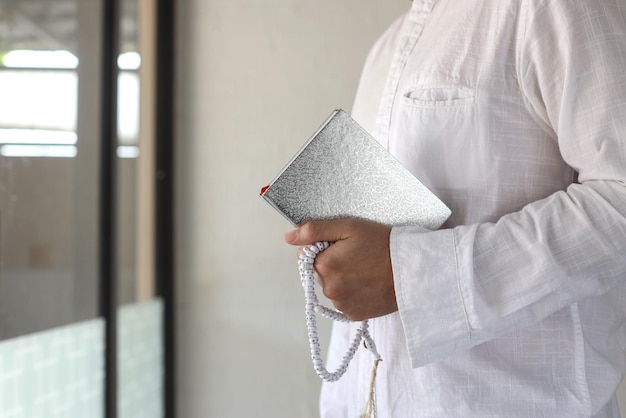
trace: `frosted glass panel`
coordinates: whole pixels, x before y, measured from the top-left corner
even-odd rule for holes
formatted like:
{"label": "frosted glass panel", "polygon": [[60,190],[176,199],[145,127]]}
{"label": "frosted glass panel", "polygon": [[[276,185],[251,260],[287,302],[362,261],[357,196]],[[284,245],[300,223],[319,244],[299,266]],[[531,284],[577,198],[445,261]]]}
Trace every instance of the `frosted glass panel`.
{"label": "frosted glass panel", "polygon": [[151,301],[123,306],[118,309],[118,418],[158,418],[163,416],[163,401],[162,397],[163,371],[162,329],[163,305],[162,300],[156,299]]}
{"label": "frosted glass panel", "polygon": [[100,318],[43,332],[0,342],[0,416],[4,418],[71,417],[86,417],[95,418],[103,416],[104,376],[104,323]]}

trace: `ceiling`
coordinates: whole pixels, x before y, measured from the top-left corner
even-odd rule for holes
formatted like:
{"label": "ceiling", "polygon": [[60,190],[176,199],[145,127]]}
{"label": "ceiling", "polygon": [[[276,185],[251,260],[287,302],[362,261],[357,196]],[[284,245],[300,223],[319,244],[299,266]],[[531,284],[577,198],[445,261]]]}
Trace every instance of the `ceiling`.
{"label": "ceiling", "polygon": [[[16,49],[47,50],[67,50],[76,54],[78,30],[78,2],[83,0],[0,0],[0,53]],[[121,52],[137,50],[137,0],[120,0],[121,13],[120,34]]]}

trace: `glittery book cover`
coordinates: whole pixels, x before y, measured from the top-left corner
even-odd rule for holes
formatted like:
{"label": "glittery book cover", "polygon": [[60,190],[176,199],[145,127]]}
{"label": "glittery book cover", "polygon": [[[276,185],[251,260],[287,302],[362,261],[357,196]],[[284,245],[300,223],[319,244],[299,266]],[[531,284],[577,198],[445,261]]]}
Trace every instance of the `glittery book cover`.
{"label": "glittery book cover", "polygon": [[449,208],[407,170],[367,132],[343,110],[335,110],[311,138],[270,184],[262,188],[261,196],[295,226],[308,219],[332,219],[348,217],[365,219],[392,226],[417,225],[433,230],[438,229],[451,214]]}

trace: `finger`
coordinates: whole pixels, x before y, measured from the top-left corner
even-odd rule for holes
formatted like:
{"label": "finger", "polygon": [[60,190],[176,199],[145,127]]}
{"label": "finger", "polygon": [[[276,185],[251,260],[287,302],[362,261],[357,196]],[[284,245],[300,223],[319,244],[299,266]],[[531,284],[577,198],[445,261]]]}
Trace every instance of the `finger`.
{"label": "finger", "polygon": [[335,242],[346,238],[350,220],[346,219],[338,219],[336,220],[312,221],[308,221],[285,234],[284,238],[287,243],[293,245],[306,245],[321,241]]}

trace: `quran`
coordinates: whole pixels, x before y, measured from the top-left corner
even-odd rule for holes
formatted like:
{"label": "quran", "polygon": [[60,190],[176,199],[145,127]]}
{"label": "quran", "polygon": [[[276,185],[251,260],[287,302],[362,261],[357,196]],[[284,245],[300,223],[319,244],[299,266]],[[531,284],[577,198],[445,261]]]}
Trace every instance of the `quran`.
{"label": "quran", "polygon": [[402,165],[362,127],[343,110],[339,109],[334,111],[269,185],[262,188],[260,196],[296,226],[305,220],[337,219],[346,217],[364,219],[391,226],[418,225],[431,230],[437,230],[451,214],[451,210]]}

